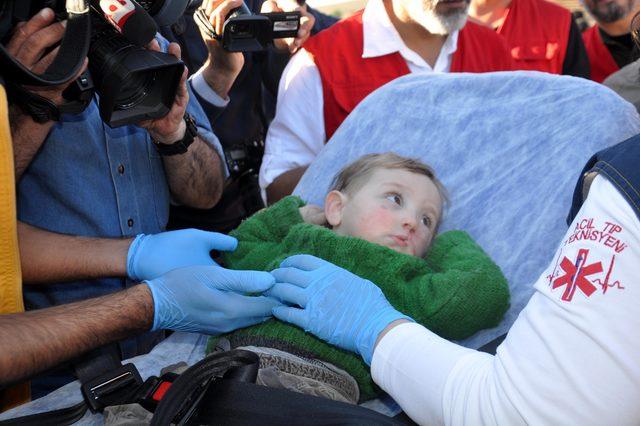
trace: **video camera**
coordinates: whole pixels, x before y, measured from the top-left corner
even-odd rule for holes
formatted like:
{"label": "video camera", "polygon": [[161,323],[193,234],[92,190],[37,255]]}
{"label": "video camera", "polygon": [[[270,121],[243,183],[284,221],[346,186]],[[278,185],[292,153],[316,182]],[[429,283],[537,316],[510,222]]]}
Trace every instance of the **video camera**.
{"label": "video camera", "polygon": [[[95,89],[99,96],[99,109],[103,121],[112,127],[138,123],[143,120],[160,118],[168,113],[173,103],[185,64],[171,55],[143,48],[153,40],[158,25],[171,25],[184,11],[189,0],[150,0],[138,2],[132,0],[0,0],[0,42],[5,43],[9,40],[15,25],[29,19],[45,7],[53,9],[58,20],[67,19],[66,31],[55,60],[43,74],[37,75],[20,64],[4,47],[0,45],[0,73],[5,79],[10,100],[38,121],[59,120],[61,113],[79,113],[91,102]],[[68,101],[60,107],[28,90],[24,86],[55,86],[68,83],[80,70],[88,55],[90,73],[84,73],[64,91],[63,97]]]}
{"label": "video camera", "polygon": [[268,46],[273,44],[273,40],[279,38],[290,38],[296,36],[300,25],[300,11],[252,14],[244,2],[241,6],[235,9],[227,16],[223,25],[223,35],[218,35],[215,31],[203,9],[199,8],[194,15],[194,19],[203,32],[210,37],[221,41],[224,49],[231,52],[250,52],[266,50]]}

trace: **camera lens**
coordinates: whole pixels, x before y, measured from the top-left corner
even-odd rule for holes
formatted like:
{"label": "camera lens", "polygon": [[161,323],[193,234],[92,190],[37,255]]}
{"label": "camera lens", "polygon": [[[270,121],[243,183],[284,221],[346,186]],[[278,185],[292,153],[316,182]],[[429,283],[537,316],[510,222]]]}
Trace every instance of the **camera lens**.
{"label": "camera lens", "polygon": [[148,94],[156,79],[156,72],[144,72],[131,75],[128,79],[124,80],[117,98],[115,102],[115,109],[124,110],[132,108],[139,104]]}
{"label": "camera lens", "polygon": [[99,106],[101,116],[104,122],[113,127],[129,124],[135,124],[145,120],[158,118],[167,114],[173,103],[184,67],[181,61],[170,55],[145,49],[132,44],[100,16],[93,16],[95,24],[89,54],[89,68],[100,98]]}
{"label": "camera lens", "polygon": [[229,30],[233,35],[234,37],[241,38],[246,38],[253,37],[252,25],[247,22],[240,22],[238,23],[234,23],[230,25]]}

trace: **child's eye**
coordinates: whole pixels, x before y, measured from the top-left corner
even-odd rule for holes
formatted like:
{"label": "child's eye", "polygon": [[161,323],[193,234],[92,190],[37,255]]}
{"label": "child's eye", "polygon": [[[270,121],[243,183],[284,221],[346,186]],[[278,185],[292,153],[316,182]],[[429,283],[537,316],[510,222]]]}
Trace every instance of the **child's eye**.
{"label": "child's eye", "polygon": [[393,193],[386,196],[386,199],[395,203],[396,204],[401,206],[402,204],[402,197],[398,194]]}
{"label": "child's eye", "polygon": [[431,218],[430,218],[427,216],[423,216],[422,221],[421,219],[422,224],[429,228],[431,228],[432,222]]}

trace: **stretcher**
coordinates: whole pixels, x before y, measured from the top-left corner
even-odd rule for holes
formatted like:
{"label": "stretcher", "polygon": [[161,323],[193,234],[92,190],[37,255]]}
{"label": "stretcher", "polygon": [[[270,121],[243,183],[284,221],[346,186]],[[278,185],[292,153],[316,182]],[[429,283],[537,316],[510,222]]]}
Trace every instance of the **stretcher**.
{"label": "stretcher", "polygon": [[[592,154],[640,132],[640,118],[634,107],[603,86],[579,78],[554,76],[535,72],[516,73],[413,75],[405,76],[385,86],[368,96],[345,121],[305,174],[294,192],[310,203],[321,205],[333,175],[344,165],[367,153],[393,151],[405,156],[416,157],[431,165],[450,193],[451,202],[446,211],[441,230],[464,229],[477,241],[502,269],[510,284],[511,306],[503,322],[496,328],[483,331],[461,342],[465,346],[477,348],[505,333],[532,294],[532,284],[549,263],[564,232],[573,189],[581,169]],[[142,376],[157,375],[162,367],[181,360],[191,364],[204,357],[205,336],[175,332],[150,353],[133,359]],[[0,415],[4,419],[73,405],[81,400],[79,385],[76,381],[45,397]],[[371,407],[391,415],[398,412],[398,408],[388,397],[369,402]],[[102,424],[102,416],[88,413],[79,424]]]}
{"label": "stretcher", "polygon": [[294,192],[308,202],[321,205],[333,177],[343,166],[365,154],[392,151],[404,156],[415,157],[432,166],[449,193],[451,202],[446,210],[440,232],[458,228],[467,231],[502,269],[510,284],[511,306],[499,328],[482,331],[459,343],[476,349],[506,332],[533,293],[532,285],[550,262],[567,226],[566,221],[574,188],[583,166],[593,153],[637,134],[640,127],[639,117],[634,107],[604,86],[579,78],[523,71],[480,74],[409,75],[396,80],[369,95],[348,117],[306,172]]}

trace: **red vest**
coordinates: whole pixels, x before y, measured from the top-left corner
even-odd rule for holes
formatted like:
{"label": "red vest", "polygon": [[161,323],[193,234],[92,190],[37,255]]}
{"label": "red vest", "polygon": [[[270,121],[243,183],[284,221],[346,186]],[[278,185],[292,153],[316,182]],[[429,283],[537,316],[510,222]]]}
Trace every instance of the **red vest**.
{"label": "red vest", "polygon": [[563,64],[566,54],[571,22],[571,14],[567,9],[543,0],[512,0],[503,24],[496,31],[506,39],[511,51],[515,69],[541,71],[556,74],[562,74]]}
{"label": "red vest", "polygon": [[[362,58],[363,46],[362,10],[354,15],[335,24],[311,38],[303,46],[312,56],[321,76],[323,92],[326,141],[330,138],[351,111],[371,92],[383,85],[410,72],[405,60],[398,52],[374,58]],[[468,22],[459,33],[457,49],[453,56],[450,72],[483,72],[511,70],[511,62],[506,45],[503,40],[490,29]]]}
{"label": "red vest", "polygon": [[619,67],[601,38],[600,32],[598,26],[594,25],[582,33],[582,36],[589,59],[591,71],[591,79],[596,82],[601,83],[611,74],[619,70]]}

